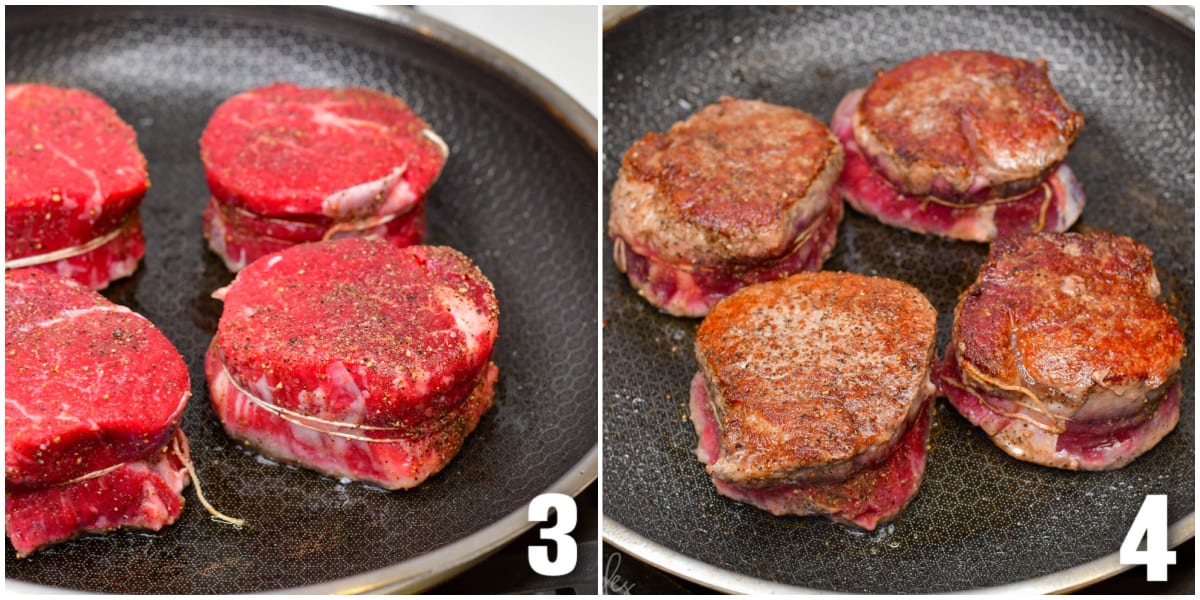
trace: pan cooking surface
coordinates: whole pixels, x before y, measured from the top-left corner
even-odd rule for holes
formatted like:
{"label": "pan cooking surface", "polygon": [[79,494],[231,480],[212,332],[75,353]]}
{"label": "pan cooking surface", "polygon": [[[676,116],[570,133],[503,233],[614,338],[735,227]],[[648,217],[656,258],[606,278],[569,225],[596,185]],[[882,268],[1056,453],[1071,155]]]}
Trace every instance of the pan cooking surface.
{"label": "pan cooking surface", "polygon": [[[1192,322],[1194,271],[1194,40],[1192,33],[1144,12],[1056,8],[915,7],[863,8],[806,7],[797,9],[705,8],[646,10],[609,31],[604,40],[605,191],[610,190],[625,149],[647,131],[661,131],[723,95],[759,99],[803,109],[827,121],[844,93],[870,83],[874,72],[932,51],[956,48],[990,49],[1017,56],[1049,58],[1052,80],[1067,100],[1084,113],[1088,123],[1067,160],[1084,184],[1089,202],[1075,231],[1106,230],[1134,237],[1153,249],[1166,300],[1186,332],[1188,355],[1181,374],[1185,400],[1179,426],[1159,446],[1124,469],[1106,473],[1070,473],[1022,463],[1008,457],[943,401],[939,401],[925,479],[918,497],[897,520],[873,533],[855,532],[820,518],[777,518],[717,495],[693,452],[697,439],[686,414],[688,385],[697,368],[692,352],[697,321],[664,316],[641,299],[611,263],[611,243],[604,244],[604,507],[608,516],[647,540],[720,569],[772,582],[820,589],[865,592],[946,592],[1011,583],[1058,572],[1116,552],[1146,493],[1169,494],[1169,521],[1177,522],[1194,508],[1194,339]],[[942,240],[891,229],[848,209],[834,254],[824,268],[894,277],[919,287],[939,311],[939,350],[946,344],[958,294],[969,285],[986,256],[986,245]]]}
{"label": "pan cooking surface", "polygon": [[[16,561],[11,544],[6,549],[7,577],[24,582],[106,592],[137,593],[248,592],[319,584],[400,563],[446,545],[493,524],[551,486],[595,446],[596,247],[587,242],[595,233],[595,153],[541,104],[494,71],[416,31],[329,10],[275,9],[87,10],[83,13],[7,10],[7,81],[38,81],[86,88],[105,98],[137,131],[153,184],[142,207],[147,243],[146,258],[134,278],[117,282],[104,294],[148,317],[176,344],[189,365],[193,394],[183,422],[207,498],[221,511],[250,521],[241,532],[210,521],[190,488],[181,521],[158,534],[121,533],[88,537]],[[415,491],[390,493],[361,484],[339,482],[305,470],[275,465],[226,438],[212,411],[203,371],[203,356],[216,328],[222,305],[209,294],[233,279],[201,238],[200,216],[208,194],[197,142],[211,112],[223,100],[243,90],[280,79],[307,85],[366,86],[401,96],[451,144],[451,158],[428,199],[430,243],[451,245],[471,257],[495,285],[501,311],[499,340],[493,361],[501,368],[495,404],[452,464]]]}

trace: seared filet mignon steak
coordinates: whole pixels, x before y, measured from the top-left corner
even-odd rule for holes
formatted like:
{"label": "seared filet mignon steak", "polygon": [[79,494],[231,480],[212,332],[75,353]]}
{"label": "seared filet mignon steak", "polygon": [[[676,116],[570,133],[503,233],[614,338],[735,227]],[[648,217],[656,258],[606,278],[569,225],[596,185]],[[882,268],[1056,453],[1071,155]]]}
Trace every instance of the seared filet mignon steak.
{"label": "seared filet mignon steak", "polygon": [[1008,235],[1067,229],[1078,218],[1084,203],[1083,189],[1063,160],[1083,127],[1084,117],[1067,104],[1050,83],[1045,60],[1029,61],[982,51],[946,51],[919,57],[881,74],[866,88],[849,92],[836,111],[831,126],[846,148],[846,166],[837,187],[852,207],[889,225],[963,240],[987,241]]}
{"label": "seared filet mignon steak", "polygon": [[913,287],[895,280],[844,273],[799,273],[781,280],[743,288],[718,304],[698,327],[695,351],[701,369],[692,386],[691,417],[701,441],[697,452],[720,493],[779,515],[821,515],[870,530],[894,517],[916,493],[924,471],[925,452],[934,388],[930,380],[937,315],[925,297]]}
{"label": "seared filet mignon steak", "polygon": [[206,371],[214,409],[230,437],[246,441],[266,455],[332,476],[367,481],[389,489],[412,488],[445,467],[491,405],[498,370],[490,361],[498,329],[498,308],[491,284],[467,258],[451,248],[424,246],[397,248],[381,240],[351,238],[297,246],[262,258],[241,271],[233,283],[217,293],[226,302],[218,330],[206,358]]}
{"label": "seared filet mignon steak", "polygon": [[[146,319],[68,280],[31,268],[6,272],[5,474],[6,500],[6,532],[20,556],[86,532],[104,532],[123,527],[157,530],[175,521],[183,507],[182,489],[189,481],[183,465],[188,456],[179,423],[190,392],[188,371],[182,358],[169,341]],[[177,452],[166,451],[175,444]]]}
{"label": "seared filet mignon steak", "polygon": [[1157,444],[1178,422],[1180,407],[1180,387],[1177,376],[1185,350],[1180,325],[1158,298],[1160,288],[1148,248],[1131,239],[1106,233],[1080,234],[1060,233],[1018,237],[995,241],[975,283],[963,294],[956,311],[951,340],[938,370],[940,392],[967,419],[982,428],[1000,448],[1019,460],[1070,470],[1102,470],[1122,467]]}
{"label": "seared filet mignon steak", "polygon": [[279,83],[240,93],[218,107],[201,137],[200,148],[212,197],[204,213],[204,233],[211,247],[234,272],[264,255],[301,243],[348,236],[360,236],[386,240],[400,247],[422,242],[425,231],[424,196],[439,174],[449,153],[446,144],[399,98],[369,89],[302,88],[290,83]]}
{"label": "seared filet mignon steak", "polygon": [[626,152],[610,197],[609,235],[613,238],[615,263],[644,298],[673,316],[704,316],[721,299],[749,284],[774,280],[799,271],[817,270],[831,253],[842,214],[841,201],[833,187],[844,163],[842,147],[824,124],[800,110],[755,101],[724,98],[663,133],[648,133]]}
{"label": "seared filet mignon steak", "polygon": [[113,108],[90,92],[38,84],[6,85],[5,269],[33,267],[74,280],[93,289],[105,288],[110,281],[133,274],[145,250],[138,207],[149,185],[146,160],[137,147],[135,130],[121,120]]}

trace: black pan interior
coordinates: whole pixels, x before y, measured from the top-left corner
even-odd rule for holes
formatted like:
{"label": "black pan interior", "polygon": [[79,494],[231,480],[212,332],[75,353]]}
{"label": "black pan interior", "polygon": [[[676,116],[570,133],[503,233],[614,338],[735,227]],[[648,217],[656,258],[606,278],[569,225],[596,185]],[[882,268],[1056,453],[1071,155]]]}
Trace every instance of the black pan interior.
{"label": "black pan interior", "polygon": [[[399,563],[448,544],[498,521],[552,485],[595,446],[596,318],[596,157],[588,143],[500,72],[417,31],[327,9],[210,7],[181,9],[7,9],[7,82],[39,81],[90,89],[111,103],[137,131],[153,184],[142,207],[147,241],[146,259],[133,278],[114,285],[105,295],[149,317],[177,346],[189,364],[193,394],[183,421],[206,495],[223,512],[248,519],[250,526],[240,531],[210,521],[190,490],[181,521],[158,534],[123,533],[82,539],[16,561],[11,544],[6,549],[7,577],[26,582],[103,592],[172,593],[249,592],[318,584]],[[208,295],[233,278],[202,240],[199,218],[208,193],[196,143],[214,107],[233,94],[278,79],[314,86],[367,86],[404,97],[450,144],[453,154],[428,199],[430,243],[451,245],[469,255],[494,284],[501,309],[500,336],[494,360],[501,369],[495,405],[449,467],[415,491],[392,493],[270,463],[226,438],[210,407],[202,360],[222,307]]]}
{"label": "black pan interior", "polygon": [[[1028,7],[907,7],[699,8],[647,9],[610,30],[604,37],[604,188],[610,191],[624,150],[647,131],[661,131],[723,95],[757,99],[801,108],[828,122],[841,96],[872,81],[874,71],[938,49],[977,48],[1028,57],[1047,56],[1054,84],[1087,117],[1086,127],[1067,160],[1085,186],[1089,202],[1075,231],[1106,230],[1134,237],[1153,249],[1165,298],[1186,332],[1188,357],[1194,356],[1194,37],[1192,32],[1143,10]],[[943,402],[939,404],[926,477],[918,498],[894,523],[870,534],[857,533],[818,518],[778,518],[718,496],[692,453],[697,439],[686,416],[688,384],[697,367],[691,352],[696,321],[665,316],[641,300],[606,256],[604,270],[604,508],[608,516],[647,539],[718,568],[774,582],[830,590],[866,592],[945,592],[1005,584],[1053,573],[1116,552],[1146,493],[1168,494],[1171,523],[1194,511],[1194,361],[1186,358],[1182,373],[1184,401],[1179,427],[1152,451],[1124,469],[1105,473],[1074,473],[1033,466],[1010,459]],[[986,255],[986,245],[935,239],[892,229],[848,210],[834,255],[824,268],[888,276],[919,286],[939,311],[939,347],[944,348],[958,294],[970,284]]]}

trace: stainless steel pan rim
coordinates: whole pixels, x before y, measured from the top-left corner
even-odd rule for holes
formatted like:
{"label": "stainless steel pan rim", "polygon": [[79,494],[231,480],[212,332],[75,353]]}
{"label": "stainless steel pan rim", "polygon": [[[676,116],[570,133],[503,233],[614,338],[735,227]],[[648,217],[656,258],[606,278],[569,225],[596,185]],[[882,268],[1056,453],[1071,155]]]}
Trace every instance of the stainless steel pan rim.
{"label": "stainless steel pan rim", "polygon": [[[1192,7],[1183,5],[1155,5],[1145,7],[1157,13],[1161,16],[1182,26],[1194,31],[1195,27],[1195,15]],[[621,6],[604,6],[602,27],[606,32],[645,9],[647,5],[623,5]]]}
{"label": "stainless steel pan rim", "polygon": [[[533,526],[528,519],[526,505],[479,531],[421,556],[395,565],[315,585],[275,591],[290,594],[415,593],[427,589],[456,575],[498,550]],[[373,19],[394,27],[410,30],[455,48],[517,82],[594,151],[597,147],[597,120],[582,106],[549,80],[511,56],[466,32],[409,8],[346,4],[330,5],[335,10]],[[560,493],[576,496],[598,477],[598,449],[594,447],[544,493]],[[18,581],[5,578],[5,589],[16,593],[61,594],[63,589]]]}
{"label": "stainless steel pan rim", "polygon": [[[272,591],[272,593],[299,594],[418,593],[449,579],[494,553],[533,526],[527,519],[527,506],[513,512],[484,529],[417,558],[384,568],[341,579],[310,586]],[[545,492],[577,495],[597,478],[597,451],[594,447],[590,452]],[[11,592],[31,594],[62,594],[64,589],[7,579],[4,586]],[[91,592],[71,590],[72,594],[86,594]]]}
{"label": "stainless steel pan rim", "polygon": [[462,30],[406,7],[367,5],[341,3],[329,5],[333,9],[378,20],[419,34],[465,52],[473,58],[499,71],[504,75],[520,84],[548,110],[567,125],[594,150],[598,148],[597,139],[597,119],[559,87],[520,61],[496,47]]}
{"label": "stainless steel pan rim", "polygon": [[[527,505],[480,531],[417,558],[399,564],[354,576],[316,585],[280,591],[283,593],[315,594],[332,593],[416,593],[433,586],[454,576],[496,551],[532,527],[533,523],[528,520]],[[585,457],[544,493],[561,493],[575,496],[597,478],[597,451],[594,447]]]}
{"label": "stainless steel pan rim", "polygon": [[[603,520],[604,541],[619,550],[682,578],[722,592],[742,594],[827,594],[835,592],[776,583],[715,567],[654,542],[621,525],[606,515]],[[1071,592],[1116,575],[1135,566],[1120,564],[1118,551],[1108,555],[1069,569],[1020,582],[993,587],[962,591],[955,593],[1018,594],[1039,594]],[[1172,525],[1168,529],[1168,545],[1173,548],[1195,536],[1194,511]]]}

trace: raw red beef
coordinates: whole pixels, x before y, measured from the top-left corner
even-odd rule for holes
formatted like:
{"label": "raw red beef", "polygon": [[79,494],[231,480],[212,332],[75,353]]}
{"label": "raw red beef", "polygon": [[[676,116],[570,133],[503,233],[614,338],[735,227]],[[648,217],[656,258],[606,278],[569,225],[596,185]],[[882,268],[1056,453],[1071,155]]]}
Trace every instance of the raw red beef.
{"label": "raw red beef", "polygon": [[[118,464],[113,470],[92,478],[74,483],[53,485],[24,491],[6,491],[6,532],[19,557],[27,556],[37,550],[88,533],[106,533],[120,528],[152,530],[156,531],[175,522],[185,506],[182,491],[191,480],[180,456],[167,449],[157,450],[145,458]],[[175,434],[182,437],[182,431],[177,429]]]}
{"label": "raw red beef", "polygon": [[398,247],[421,244],[426,228],[425,208],[423,203],[400,215],[388,215],[378,219],[378,224],[368,227],[364,223],[347,230],[334,229],[347,225],[338,224],[331,219],[319,218],[309,221],[258,216],[243,209],[224,204],[211,199],[203,214],[203,227],[211,248],[220,256],[231,271],[239,271],[256,258],[286,249],[296,244],[358,236],[383,239]]}
{"label": "raw red beef", "polygon": [[179,432],[179,422],[190,392],[188,371],[182,358],[168,340],[143,317],[69,281],[32,268],[6,272],[5,472],[7,533],[21,554],[86,531],[103,531],[122,526],[157,529],[173,521],[183,501],[174,464],[167,464],[161,454]]}
{"label": "raw red beef", "polygon": [[105,287],[110,281],[131,274],[145,251],[137,209],[149,185],[146,161],[137,146],[135,133],[104,100],[84,90],[58,88],[42,84],[6,85],[6,93],[5,260],[7,269],[33,267],[68,277],[96,290]]}
{"label": "raw red beef", "polygon": [[335,476],[369,481],[390,489],[412,488],[448,463],[491,404],[496,371],[490,360],[497,333],[498,306],[490,283],[464,255],[445,247],[414,246],[400,249],[378,240],[352,238],[301,245],[262,258],[243,270],[229,287],[219,291],[226,305],[205,365],[214,406],[230,436],[249,441],[265,454]]}
{"label": "raw red beef", "polygon": [[231,437],[247,441],[266,455],[303,466],[333,477],[347,477],[376,484],[389,489],[406,489],[415,487],[440,470],[455,456],[466,438],[491,406],[498,370],[490,365],[470,397],[439,417],[404,430],[394,429],[368,430],[334,425],[266,407],[256,394],[242,392],[235,384],[222,363],[210,352],[205,359],[215,412]]}
{"label": "raw red beef", "polygon": [[86,289],[34,268],[6,272],[6,372],[5,377],[6,431],[5,476],[8,489],[56,484],[126,461],[140,458],[164,446],[177,426],[190,392],[186,364],[171,343],[145,318]]}
{"label": "raw red beef", "polygon": [[212,198],[203,226],[211,247],[234,271],[266,254],[293,244],[347,235],[387,239],[398,246],[418,243],[424,236],[423,200],[427,191],[438,176],[448,155],[448,146],[400,99],[374,90],[302,88],[290,83],[278,83],[237,94],[216,109],[202,136],[200,146]]}

